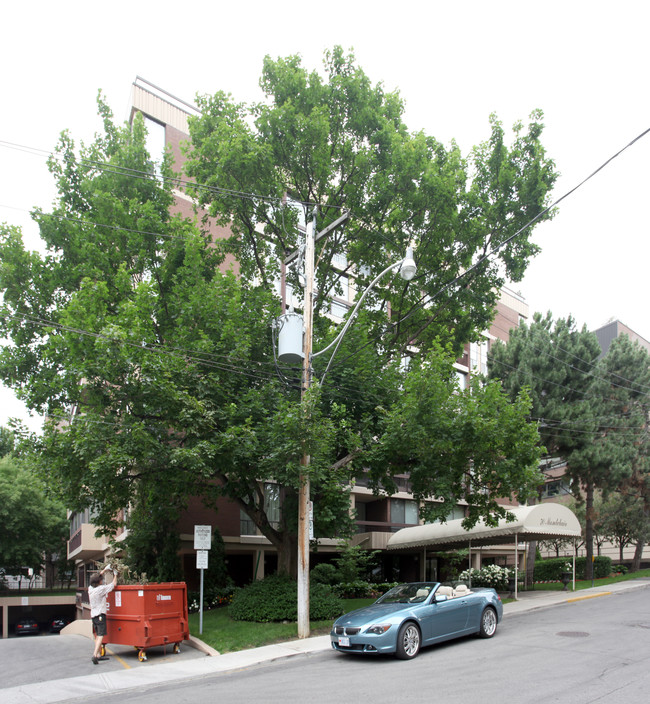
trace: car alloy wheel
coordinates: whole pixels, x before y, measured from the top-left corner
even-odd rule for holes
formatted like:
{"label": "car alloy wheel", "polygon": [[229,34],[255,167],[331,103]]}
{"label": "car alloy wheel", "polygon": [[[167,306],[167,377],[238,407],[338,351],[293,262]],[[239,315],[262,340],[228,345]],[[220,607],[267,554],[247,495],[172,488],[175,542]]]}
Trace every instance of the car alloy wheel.
{"label": "car alloy wheel", "polygon": [[480,636],[484,638],[490,638],[495,634],[497,627],[497,619],[496,612],[491,607],[487,607],[483,612],[481,617],[480,632]]}
{"label": "car alloy wheel", "polygon": [[398,632],[396,654],[399,659],[412,659],[417,655],[420,649],[421,637],[419,628],[414,623],[410,622],[403,625]]}

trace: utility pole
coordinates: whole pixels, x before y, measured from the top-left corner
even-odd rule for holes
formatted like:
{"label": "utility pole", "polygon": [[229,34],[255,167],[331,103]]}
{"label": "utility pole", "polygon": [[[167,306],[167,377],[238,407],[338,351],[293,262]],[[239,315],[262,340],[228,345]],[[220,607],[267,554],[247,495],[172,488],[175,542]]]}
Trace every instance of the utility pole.
{"label": "utility pole", "polygon": [[[308,413],[306,401],[312,380],[312,358],[334,347],[330,364],[340,341],[353,321],[360,306],[367,294],[380,279],[391,270],[399,269],[402,279],[409,281],[415,276],[416,267],[411,246],[409,247],[405,258],[387,267],[371,282],[360,298],[340,333],[328,347],[313,355],[312,350],[313,324],[313,305],[315,242],[349,219],[349,211],[344,212],[340,217],[321,232],[316,235],[316,222],[317,212],[315,208],[312,213],[312,219],[306,228],[305,252],[304,256],[305,276],[302,353],[303,357],[303,377],[301,389],[301,401],[304,413]],[[299,476],[298,513],[297,615],[298,619],[298,638],[308,638],[310,633],[309,594],[309,577],[310,555],[309,550],[311,517],[310,504],[310,482],[309,475],[310,457],[304,445]],[[292,362],[297,351],[295,348],[290,357]],[[284,264],[294,259],[294,254]]]}
{"label": "utility pole", "polygon": [[[298,514],[298,553],[297,580],[298,596],[297,600],[298,638],[308,638],[310,633],[309,600],[309,579],[310,557],[309,553],[310,497],[310,485],[309,474],[310,456],[303,450],[299,479]],[[303,348],[303,382],[301,388],[301,400],[304,404],[307,393],[311,385],[312,369],[311,365],[312,351],[313,316],[313,297],[316,217],[316,208],[312,213],[312,221],[307,225],[306,232],[305,260],[305,280],[303,318],[304,327]]]}

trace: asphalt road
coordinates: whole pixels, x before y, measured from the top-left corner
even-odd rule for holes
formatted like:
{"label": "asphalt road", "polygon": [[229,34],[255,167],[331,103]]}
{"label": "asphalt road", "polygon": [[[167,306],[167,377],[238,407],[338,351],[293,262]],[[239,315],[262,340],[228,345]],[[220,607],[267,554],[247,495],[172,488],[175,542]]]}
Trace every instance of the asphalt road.
{"label": "asphalt road", "polygon": [[138,662],[138,651],[131,647],[123,646],[109,645],[107,653],[111,658],[96,665],[91,662],[93,643],[89,638],[79,635],[66,635],[48,634],[47,636],[39,635],[29,635],[6,639],[0,639],[0,677],[2,689],[21,685],[27,683],[35,683],[126,669],[131,669],[164,662],[176,662],[205,656],[206,655],[182,643],[180,653],[173,655],[171,646],[154,648],[147,651],[147,662]]}
{"label": "asphalt road", "polygon": [[414,661],[399,661],[390,657],[370,658],[348,656],[328,651],[269,663],[236,671],[157,686],[150,686],[104,695],[103,700],[140,704],[238,702],[330,704],[337,701],[358,704],[453,702],[491,704],[584,704],[607,703],[646,704],[650,687],[650,589],[641,590],[571,603],[504,619],[496,636],[488,641],[472,637],[426,649]]}

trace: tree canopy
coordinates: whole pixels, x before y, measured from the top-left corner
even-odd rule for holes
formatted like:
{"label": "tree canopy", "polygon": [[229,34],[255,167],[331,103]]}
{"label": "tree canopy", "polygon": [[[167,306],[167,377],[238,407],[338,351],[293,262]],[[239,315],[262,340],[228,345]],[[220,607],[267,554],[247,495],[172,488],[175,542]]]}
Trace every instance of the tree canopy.
{"label": "tree canopy", "polygon": [[[531,227],[505,245],[508,239],[544,211],[556,174],[540,140],[543,128],[541,111],[532,113],[526,130],[521,122],[514,126],[515,141],[508,146],[504,127],[494,114],[490,119],[490,137],[465,157],[454,142],[448,148],[423,132],[411,133],[403,121],[404,104],[397,93],[387,93],[381,84],[374,85],[353,58],[337,47],[324,57],[325,76],[304,68],[298,55],[276,60],[266,57],[260,82],[266,100],[250,106],[238,103],[222,92],[198,98],[202,116],[190,119],[187,172],[206,187],[194,191],[201,204],[232,229],[232,237],[220,243],[220,251],[233,253],[241,264],[243,277],[271,284],[278,278],[281,262],[301,245],[297,224],[305,209],[318,206],[320,231],[347,210],[352,214],[346,226],[333,231],[318,251],[315,349],[332,334],[329,318],[322,316],[341,283],[341,273],[353,276],[359,291],[389,263],[403,258],[407,244],[415,246],[419,273],[412,282],[387,285],[370,295],[375,313],[371,329],[386,349],[403,350],[406,343],[415,339],[426,348],[431,340],[451,342],[457,354],[466,342],[477,339],[492,320],[499,290],[506,280],[520,281],[529,261],[539,248],[530,241]],[[298,287],[298,271],[288,271],[289,282]],[[335,257],[344,257],[344,272],[335,263]],[[259,194],[263,197],[241,198],[241,193]],[[386,330],[387,309],[393,324]],[[287,207],[287,195],[297,207]]]}
{"label": "tree canopy", "polygon": [[[645,350],[626,336],[616,337],[603,357],[596,336],[585,328],[579,330],[571,318],[554,322],[550,313],[544,317],[536,313],[532,323],[512,331],[509,342],[493,346],[490,356],[490,377],[501,380],[505,389],[514,396],[526,388],[531,394],[533,414],[532,419],[538,422],[540,436],[550,456],[563,457],[567,462],[567,475],[571,479],[573,495],[586,501],[586,540],[587,558],[593,554],[594,521],[596,517],[594,490],[622,491],[645,502],[646,510],[650,503],[646,487],[649,468],[647,423],[649,418],[650,358]],[[591,569],[591,562],[588,558],[586,570]]]}
{"label": "tree canopy", "polygon": [[[375,485],[390,487],[391,473],[412,471],[417,493],[434,492],[448,503],[463,498],[477,499],[470,520],[489,519],[496,504],[482,499],[482,490],[526,493],[536,455],[534,432],[523,423],[524,394],[509,407],[495,385],[475,386],[473,395],[459,394],[450,380],[451,360],[464,342],[477,338],[490,321],[502,277],[520,278],[536,248],[527,229],[492,256],[487,256],[544,209],[555,174],[541,144],[541,113],[534,113],[526,131],[517,124],[513,144],[507,147],[502,126],[493,116],[490,137],[467,158],[422,133],[410,134],[402,121],[403,102],[370,81],[350,57],[335,49],[326,58],[327,78],[303,70],[297,57],[265,61],[261,83],[268,100],[248,108],[220,93],[200,100],[202,116],[192,121],[187,169],[198,201],[232,230],[232,237],[215,243],[203,224],[171,214],[176,180],[169,156],[154,170],[141,115],[120,128],[100,97],[104,130],[91,144],[78,147],[65,132],[49,164],[60,194],[51,212],[34,212],[47,254],[25,251],[18,228],[0,227],[0,287],[4,296],[0,325],[12,344],[0,351],[0,377],[19,392],[29,407],[50,416],[38,450],[43,469],[75,510],[91,506],[100,530],[114,529],[124,507],[131,506],[132,525],[172,524],[190,496],[227,496],[243,510],[278,550],[281,569],[291,570],[295,554],[295,502],[301,454],[308,451],[317,536],[344,535],[351,527],[347,488],[352,477],[371,463]],[[299,246],[301,208],[316,203],[324,227],[348,208],[352,219],[320,244],[315,327],[317,345],[331,340],[335,333],[327,302],[342,284],[341,273],[352,276],[356,290],[403,253],[406,243],[415,244],[420,274],[414,282],[379,289],[344,339],[337,364],[322,387],[317,383],[302,404],[288,370],[277,370],[270,326],[281,310],[276,288],[283,258]],[[413,382],[400,368],[401,353],[415,340],[425,362],[413,366]],[[281,487],[283,508],[279,522],[271,521],[264,483]],[[163,532],[148,529],[149,548],[167,565],[170,546]],[[408,455],[396,450],[399,432],[421,438]],[[239,261],[239,277],[224,264],[229,253]],[[417,409],[420,404],[437,412],[426,419]],[[445,433],[427,446],[427,431]],[[288,271],[290,283],[299,286],[299,271]],[[453,466],[431,457],[441,449]],[[337,254],[347,262],[342,269],[332,264]]]}
{"label": "tree canopy", "polygon": [[0,460],[0,567],[7,573],[18,573],[25,568],[31,568],[38,574],[52,555],[64,553],[69,531],[65,507],[48,489],[34,472],[29,469],[22,461],[14,457],[8,455]]}

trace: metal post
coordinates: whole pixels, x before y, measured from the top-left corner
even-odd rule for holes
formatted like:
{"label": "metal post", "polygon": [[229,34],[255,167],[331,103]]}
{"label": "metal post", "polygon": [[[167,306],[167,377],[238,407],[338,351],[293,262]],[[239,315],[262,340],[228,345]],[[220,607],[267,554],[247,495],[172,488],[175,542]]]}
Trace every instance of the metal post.
{"label": "metal post", "polygon": [[200,599],[199,622],[199,634],[202,635],[203,617],[203,606],[204,584],[204,570],[202,567],[200,570]]}
{"label": "metal post", "polygon": [[[298,638],[307,638],[310,634],[309,599],[309,511],[310,489],[309,473],[310,457],[305,451],[302,456],[299,481],[298,512],[298,554],[297,579],[298,595],[297,600]],[[316,211],[314,210],[311,223],[307,225],[305,255],[305,285],[303,318],[304,322],[303,361],[303,380],[301,398],[303,402],[311,383],[311,372],[313,308],[314,260],[316,221]]]}
{"label": "metal post", "polygon": [[519,536],[515,535],[515,585],[514,596],[515,600],[518,600],[518,541],[518,537]]}

